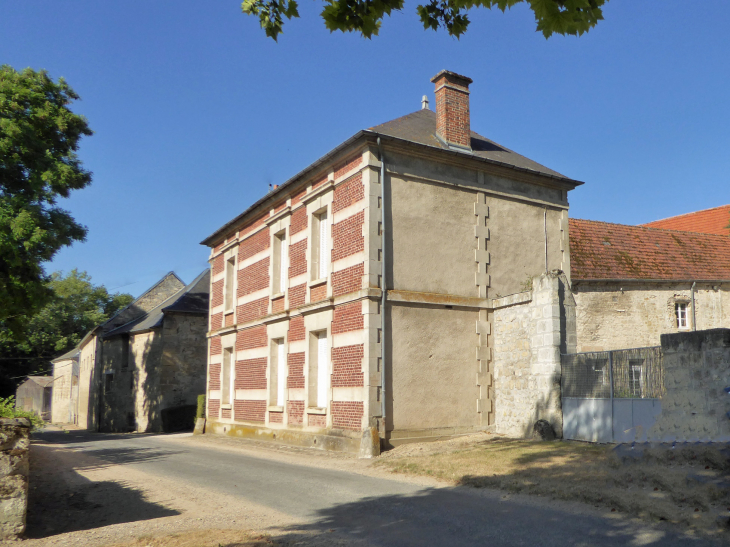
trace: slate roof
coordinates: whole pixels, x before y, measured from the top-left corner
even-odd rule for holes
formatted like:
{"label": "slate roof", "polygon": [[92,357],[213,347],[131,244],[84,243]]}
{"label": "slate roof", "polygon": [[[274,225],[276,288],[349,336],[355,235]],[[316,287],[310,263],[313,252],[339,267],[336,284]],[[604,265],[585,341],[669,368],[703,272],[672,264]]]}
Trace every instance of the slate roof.
{"label": "slate roof", "polygon": [[165,313],[208,314],[210,280],[210,269],[206,269],[189,284],[143,316],[106,333],[105,338],[121,334],[141,332],[161,326]]}
{"label": "slate roof", "polygon": [[699,211],[676,216],[643,224],[641,226],[666,229],[696,232],[730,236],[730,228],[727,227],[730,223],[730,204]]}
{"label": "slate roof", "polygon": [[276,189],[263,196],[230,221],[226,223],[202,241],[202,245],[213,246],[230,232],[232,228],[240,223],[251,213],[266,204],[274,204],[280,200],[279,195],[303,178],[315,173],[345,150],[363,138],[373,140],[382,136],[384,141],[391,139],[439,149],[466,158],[475,158],[485,162],[542,175],[574,187],[584,183],[561,175],[561,174],[514,152],[472,131],[472,152],[450,148],[435,137],[436,127],[436,114],[431,110],[423,109],[394,120],[360,131],[283,183]]}
{"label": "slate roof", "polygon": [[53,380],[53,376],[28,376],[28,381],[32,381],[44,388],[52,385]]}
{"label": "slate roof", "polygon": [[56,363],[61,361],[73,359],[80,351],[79,345],[78,345],[72,349],[64,354],[51,360],[51,363]]}
{"label": "slate roof", "polygon": [[668,230],[577,219],[569,219],[569,231],[571,262],[571,280],[578,281],[607,279],[618,280],[643,279],[650,280],[705,281],[730,280],[730,237],[692,232]]}
{"label": "slate roof", "polygon": [[[402,117],[370,128],[370,130],[381,135],[386,135],[421,144],[447,150],[451,149],[435,136],[437,119],[436,113],[428,109],[423,109]],[[474,156],[502,164],[526,169],[554,177],[568,178],[561,174],[510,150],[482,136],[471,130],[471,145]]]}

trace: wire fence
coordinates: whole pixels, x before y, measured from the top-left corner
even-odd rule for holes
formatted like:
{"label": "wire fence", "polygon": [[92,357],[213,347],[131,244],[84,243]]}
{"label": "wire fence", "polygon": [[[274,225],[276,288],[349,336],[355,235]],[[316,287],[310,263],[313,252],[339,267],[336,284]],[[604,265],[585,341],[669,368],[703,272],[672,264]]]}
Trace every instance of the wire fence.
{"label": "wire fence", "polygon": [[661,398],[664,393],[664,378],[663,355],[660,347],[648,347],[622,350],[562,355],[561,361],[562,365],[561,388],[563,397],[596,399],[605,398]]}

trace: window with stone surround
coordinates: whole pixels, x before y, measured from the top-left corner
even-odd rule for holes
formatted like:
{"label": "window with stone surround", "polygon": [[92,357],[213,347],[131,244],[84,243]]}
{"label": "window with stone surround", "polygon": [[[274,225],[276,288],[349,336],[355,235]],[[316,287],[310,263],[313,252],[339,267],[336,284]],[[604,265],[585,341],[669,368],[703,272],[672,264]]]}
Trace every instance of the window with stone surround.
{"label": "window with stone surround", "polygon": [[325,279],[328,274],[329,258],[328,254],[329,234],[328,228],[329,224],[327,209],[325,208],[313,214],[312,227],[312,241],[311,250],[312,254],[311,261],[312,266],[311,275],[311,280]]}
{"label": "window with stone surround", "polygon": [[271,340],[270,367],[270,406],[283,407],[286,401],[286,381],[287,377],[286,366],[287,356],[285,342],[283,338]]}
{"label": "window with stone surround", "polygon": [[272,280],[272,293],[277,294],[284,293],[286,289],[287,273],[286,240],[286,234],[285,230],[274,235],[273,242],[273,257]]}
{"label": "window with stone surround", "polygon": [[326,408],[329,402],[330,380],[330,369],[329,346],[326,331],[310,332],[309,356],[308,393],[308,407],[321,408]]}
{"label": "window with stone surround", "polygon": [[225,265],[224,292],[224,312],[232,312],[234,307],[235,283],[235,273],[236,257],[232,256],[226,260]]}
{"label": "window with stone surround", "polygon": [[234,380],[233,376],[234,372],[233,361],[233,347],[223,348],[223,362],[221,368],[221,398],[220,396],[221,405],[231,405],[234,398]]}

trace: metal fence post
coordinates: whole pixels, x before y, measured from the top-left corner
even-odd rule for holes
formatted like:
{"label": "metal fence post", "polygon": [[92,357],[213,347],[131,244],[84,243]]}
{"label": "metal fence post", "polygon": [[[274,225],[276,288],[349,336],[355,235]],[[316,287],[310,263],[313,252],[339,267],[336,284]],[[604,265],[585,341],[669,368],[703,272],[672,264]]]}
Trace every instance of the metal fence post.
{"label": "metal fence post", "polygon": [[609,367],[610,394],[611,416],[611,442],[615,442],[614,421],[614,389],[613,366],[613,352],[609,351],[608,367]]}

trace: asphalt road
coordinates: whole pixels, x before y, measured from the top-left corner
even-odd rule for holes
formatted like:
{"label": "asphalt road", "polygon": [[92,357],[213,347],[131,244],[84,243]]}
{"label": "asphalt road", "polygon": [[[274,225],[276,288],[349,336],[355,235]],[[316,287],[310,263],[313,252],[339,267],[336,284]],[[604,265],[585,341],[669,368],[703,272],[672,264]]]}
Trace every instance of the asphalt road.
{"label": "asphalt road", "polygon": [[145,472],[246,499],[292,516],[299,522],[294,531],[333,531],[345,540],[371,545],[394,546],[450,545],[523,546],[662,546],[713,545],[709,542],[690,538],[669,526],[660,527],[631,522],[567,504],[559,504],[540,499],[531,500],[519,497],[505,498],[502,492],[459,488],[430,488],[407,482],[373,477],[344,471],[297,465],[267,459],[264,451],[259,458],[172,436],[138,436],[41,433],[43,441],[63,444],[113,464],[133,467]]}

